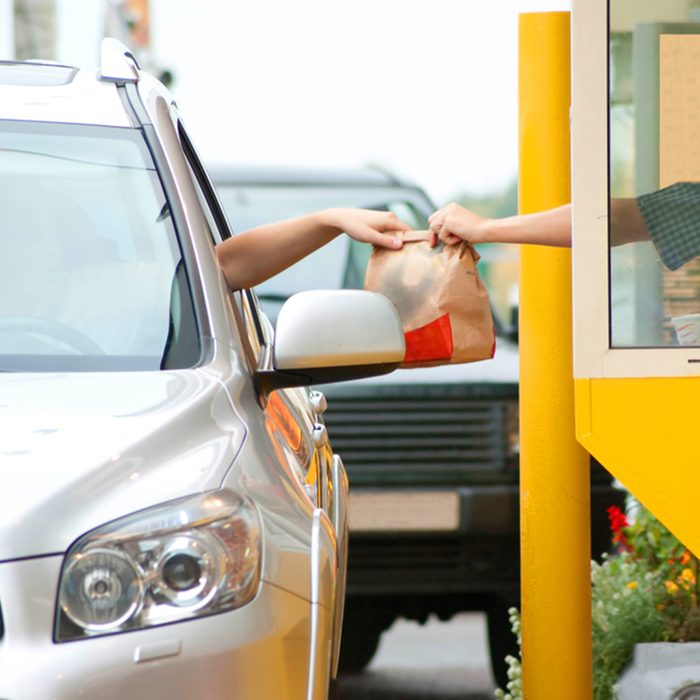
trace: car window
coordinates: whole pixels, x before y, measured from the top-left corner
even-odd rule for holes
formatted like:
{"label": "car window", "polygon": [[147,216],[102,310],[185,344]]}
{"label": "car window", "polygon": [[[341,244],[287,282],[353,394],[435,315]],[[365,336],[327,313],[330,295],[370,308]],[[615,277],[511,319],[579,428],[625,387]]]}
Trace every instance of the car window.
{"label": "car window", "polygon": [[200,357],[200,345],[196,321],[175,227],[158,174],[140,130],[122,128],[4,121],[0,125],[0,175],[3,183],[0,193],[0,369],[22,371],[144,370],[194,365]]}

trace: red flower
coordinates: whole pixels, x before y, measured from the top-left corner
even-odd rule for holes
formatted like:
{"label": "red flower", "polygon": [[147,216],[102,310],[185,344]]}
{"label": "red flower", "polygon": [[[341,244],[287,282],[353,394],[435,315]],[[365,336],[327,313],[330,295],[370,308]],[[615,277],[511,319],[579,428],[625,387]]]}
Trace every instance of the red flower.
{"label": "red flower", "polygon": [[617,506],[613,505],[608,508],[607,511],[610,523],[610,528],[613,534],[612,541],[616,544],[620,545],[626,549],[631,549],[624,532],[623,529],[629,526],[625,513]]}
{"label": "red flower", "polygon": [[618,506],[614,505],[608,508],[607,510],[610,522],[610,527],[613,533],[615,534],[619,533],[622,528],[629,526],[626,516],[622,510]]}

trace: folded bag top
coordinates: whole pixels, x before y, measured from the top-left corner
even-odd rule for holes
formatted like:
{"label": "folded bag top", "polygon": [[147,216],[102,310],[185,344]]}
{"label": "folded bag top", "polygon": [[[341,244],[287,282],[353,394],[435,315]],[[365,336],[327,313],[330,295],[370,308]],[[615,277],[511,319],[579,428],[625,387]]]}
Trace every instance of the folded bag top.
{"label": "folded bag top", "polygon": [[402,322],[406,343],[406,353],[401,367],[408,368],[472,362],[492,358],[495,352],[495,333],[488,292],[477,270],[478,254],[471,244],[464,242],[454,245],[439,244],[430,248],[430,231],[409,231],[402,234],[404,245],[400,250],[375,247],[370,256],[365,278],[364,289],[384,294],[395,304]]}

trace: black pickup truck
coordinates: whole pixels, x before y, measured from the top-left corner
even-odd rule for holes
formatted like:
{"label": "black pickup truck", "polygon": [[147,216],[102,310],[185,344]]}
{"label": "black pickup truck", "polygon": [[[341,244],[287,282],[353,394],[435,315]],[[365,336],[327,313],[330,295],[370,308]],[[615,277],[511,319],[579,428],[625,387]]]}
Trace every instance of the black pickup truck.
{"label": "black pickup truck", "polygon": [[[358,671],[370,662],[383,632],[399,617],[425,621],[431,614],[445,620],[462,611],[484,611],[487,616],[492,665],[497,683],[506,686],[504,655],[518,650],[508,622],[507,608],[519,604],[519,524],[518,351],[513,332],[501,326],[496,317],[497,349],[493,360],[471,364],[397,371],[382,377],[321,387],[329,402],[325,417],[334,451],[343,458],[350,480],[350,539],[347,590],[341,654],[341,671]],[[234,168],[208,168],[235,230],[328,207],[347,206],[390,210],[416,228],[427,228],[427,216],[437,208],[420,187],[381,172],[314,172],[301,170]],[[255,290],[273,323],[280,305],[292,293],[309,288],[361,288],[370,248],[342,236]],[[591,513],[593,554],[598,555],[610,546],[606,508],[624,503],[624,492],[614,487],[611,477],[598,463],[591,462]]]}

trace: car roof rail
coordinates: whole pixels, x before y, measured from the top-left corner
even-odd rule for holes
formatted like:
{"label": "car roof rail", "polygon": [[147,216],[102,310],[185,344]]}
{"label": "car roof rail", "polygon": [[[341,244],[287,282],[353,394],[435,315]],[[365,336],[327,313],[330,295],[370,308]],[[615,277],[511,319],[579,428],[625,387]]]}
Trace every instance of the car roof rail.
{"label": "car roof rail", "polygon": [[138,82],[139,78],[139,65],[134,55],[130,49],[117,39],[107,37],[102,40],[100,56],[100,69],[99,74],[101,80],[116,82]]}

